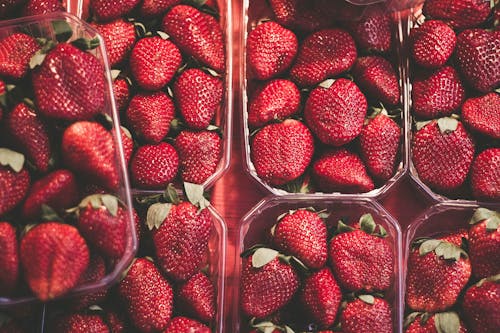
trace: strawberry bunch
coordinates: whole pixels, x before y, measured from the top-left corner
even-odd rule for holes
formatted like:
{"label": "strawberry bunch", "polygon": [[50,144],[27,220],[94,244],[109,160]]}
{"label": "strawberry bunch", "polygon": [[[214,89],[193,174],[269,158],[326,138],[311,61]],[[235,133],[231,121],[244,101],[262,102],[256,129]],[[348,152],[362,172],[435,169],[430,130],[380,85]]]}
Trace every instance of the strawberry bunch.
{"label": "strawberry bunch", "polygon": [[490,29],[496,24],[492,9],[488,1],[468,0],[453,1],[445,0],[427,0],[424,4],[423,11],[425,22],[418,24],[411,31],[408,45],[412,66],[412,114],[415,122],[412,144],[412,158],[415,172],[420,180],[435,192],[453,198],[473,198],[477,200],[492,201],[500,199],[499,149],[498,140],[500,136],[500,96],[496,90],[500,85],[500,31]]}
{"label": "strawberry bunch", "polygon": [[3,20],[13,18],[17,18],[23,16],[42,15],[60,11],[64,11],[64,6],[62,0],[6,0],[1,2],[0,7],[0,20]]}
{"label": "strawberry bunch", "polygon": [[358,7],[343,1],[276,0],[268,2],[273,18],[259,20],[262,7],[249,5],[249,16],[252,21],[252,28],[247,37],[246,53],[248,88],[247,122],[252,134],[249,139],[251,167],[262,181],[272,187],[289,192],[365,193],[382,186],[396,173],[400,154],[401,130],[400,87],[393,50],[392,19],[380,6]]}
{"label": "strawberry bunch", "polygon": [[465,229],[431,238],[419,238],[412,243],[409,255],[406,282],[406,302],[408,315],[405,321],[405,332],[468,332],[483,333],[496,332],[500,327],[500,263],[498,259],[500,252],[500,212],[478,207],[471,218],[469,230]]}
{"label": "strawberry bunch", "polygon": [[310,207],[286,212],[278,217],[276,225],[271,228],[271,237],[268,242],[269,246],[257,245],[242,253],[242,262],[240,288],[240,309],[244,316],[252,319],[250,323],[255,332],[266,332],[272,328],[277,332],[304,331],[311,327],[328,332],[332,329],[344,332],[393,332],[393,311],[391,291],[394,287],[395,264],[394,245],[383,227],[375,222],[370,214],[365,214],[349,226],[340,220],[334,233],[329,232],[335,227],[326,211],[316,211]]}

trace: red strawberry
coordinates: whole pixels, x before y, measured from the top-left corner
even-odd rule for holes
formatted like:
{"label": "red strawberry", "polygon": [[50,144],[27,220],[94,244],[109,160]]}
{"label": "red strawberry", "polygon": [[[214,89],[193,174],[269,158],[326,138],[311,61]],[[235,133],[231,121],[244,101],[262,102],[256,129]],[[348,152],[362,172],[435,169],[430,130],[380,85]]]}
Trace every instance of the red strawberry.
{"label": "red strawberry", "polygon": [[215,316],[215,293],[213,284],[207,276],[202,273],[197,273],[191,277],[188,281],[181,286],[178,292],[178,295],[176,299],[179,303],[180,307],[190,315],[203,322],[209,322],[213,320]]}
{"label": "red strawberry", "polygon": [[24,160],[24,156],[20,154],[4,148],[0,148],[0,217],[14,208],[25,198],[30,186],[30,176],[27,170],[23,168]]}
{"label": "red strawberry", "polygon": [[459,317],[456,312],[445,312],[433,314],[423,314],[417,312],[409,315],[405,321],[405,326],[406,328],[405,333],[432,333],[447,332],[468,333],[467,329]]}
{"label": "red strawberry", "polygon": [[381,6],[372,6],[367,8],[360,20],[349,24],[352,34],[361,50],[366,51],[372,51],[384,53],[389,51],[392,45],[392,29],[393,29],[390,15],[386,12],[386,8],[382,8]]}
{"label": "red strawberry", "polygon": [[416,29],[412,29],[410,36],[410,53],[414,61],[420,66],[428,68],[438,68],[446,64],[446,63],[453,53],[457,39],[455,33],[451,27],[442,21],[436,20],[429,20]]}
{"label": "red strawberry", "polygon": [[126,118],[131,128],[137,136],[140,139],[147,143],[157,144],[166,136],[170,129],[170,124],[175,116],[175,107],[173,101],[168,95],[161,91],[155,92],[145,92],[139,93],[133,97],[126,112]]}
{"label": "red strawberry", "polygon": [[444,21],[450,25],[455,29],[462,29],[476,26],[485,21],[488,17],[491,9],[488,1],[476,0],[427,0],[424,5],[423,9],[423,13],[427,16]]}
{"label": "red strawberry", "polygon": [[470,169],[474,155],[475,146],[471,136],[460,122],[452,118],[440,118],[442,119],[432,121],[419,130],[414,135],[412,145],[412,156],[414,165],[419,177],[423,182],[434,190],[446,193],[451,193],[459,188],[464,182]]}
{"label": "red strawberry", "polygon": [[222,152],[222,139],[216,132],[210,131],[202,131],[198,132],[190,131],[183,131],[175,138],[175,147],[179,153],[180,167],[180,173],[182,181],[198,184],[203,184],[208,178],[214,174],[218,167]]}
{"label": "red strawberry", "polygon": [[99,314],[73,313],[68,313],[70,314],[65,314],[58,318],[54,319],[52,324],[50,328],[51,332],[58,333],[109,333],[110,331],[108,326],[103,319]]}
{"label": "red strawberry", "polygon": [[[104,260],[101,256],[97,255],[91,255],[88,266],[86,270],[80,277],[77,285],[82,285],[99,282],[105,277],[106,273],[106,268]],[[107,295],[107,290],[101,290],[96,292],[78,297],[70,301],[70,306],[76,310],[82,310],[91,306],[99,303],[105,299]]]}
{"label": "red strawberry", "polygon": [[305,104],[304,115],[306,122],[311,129],[322,142],[329,145],[341,146],[351,141],[360,134],[367,111],[367,102],[365,97],[356,84],[349,80],[345,79],[337,79],[330,86],[330,80],[325,87],[320,86],[312,90]]}
{"label": "red strawberry", "polygon": [[497,332],[500,327],[500,275],[496,275],[489,278],[481,280],[478,284],[470,287],[465,294],[462,305],[466,320],[473,333],[492,333]]}
{"label": "red strawberry", "polygon": [[469,251],[473,274],[477,278],[484,278],[498,274],[500,274],[500,262],[498,259],[498,253],[500,253],[500,213],[497,211],[493,211],[483,208],[478,208],[475,212],[470,222],[471,226],[469,233]]}
{"label": "red strawberry", "polygon": [[172,42],[156,36],[144,38],[138,41],[132,50],[129,61],[132,74],[140,87],[147,90],[159,90],[169,83],[175,74],[182,62],[182,57],[180,52],[176,45]]}
{"label": "red strawberry", "polygon": [[173,306],[173,291],[167,280],[163,278],[160,272],[150,260],[143,258],[137,258],[131,266],[126,277],[118,284],[118,291],[120,295],[124,300],[126,304],[129,317],[136,328],[142,332],[152,332],[163,331],[166,329],[171,318]]}
{"label": "red strawberry", "polygon": [[117,77],[113,82],[113,89],[116,105],[117,111],[121,112],[125,110],[128,106],[128,105],[130,98],[130,88],[127,79]]}
{"label": "red strawberry", "polygon": [[255,94],[248,107],[248,121],[250,126],[256,127],[260,127],[276,119],[284,120],[286,118],[298,112],[300,107],[301,97],[298,87],[291,81],[283,79],[276,79],[268,82],[260,89]]}
{"label": "red strawberry", "polygon": [[89,251],[87,245],[76,228],[72,226],[55,222],[46,222],[38,225],[29,230],[21,240],[20,251],[20,257],[24,272],[25,278],[34,294],[42,301],[48,301],[64,294],[77,285],[79,278],[86,271],[89,261]]}
{"label": "red strawberry", "polygon": [[289,119],[280,123],[267,125],[258,132],[253,139],[251,150],[251,158],[256,170],[258,176],[271,185],[283,185],[297,178],[303,174],[310,163],[314,151],[313,136],[307,127],[302,122],[295,120]]}
{"label": "red strawberry", "polygon": [[496,93],[489,93],[480,97],[467,99],[462,106],[462,111],[461,116],[464,122],[468,127],[477,132],[486,135],[495,139],[500,139],[500,111],[500,95]]}
{"label": "red strawberry", "polygon": [[38,111],[48,117],[67,120],[80,120],[92,118],[104,109],[105,95],[104,68],[98,59],[90,53],[81,50],[70,44],[60,43],[48,53],[41,65],[33,71],[32,80]]}
{"label": "red strawberry", "polygon": [[122,126],[120,128],[120,133],[121,139],[123,146],[124,156],[126,165],[128,165],[132,156],[133,151],[134,147],[134,143],[131,135],[129,131],[129,130]]}
{"label": "red strawberry", "polygon": [[0,75],[8,78],[17,79],[23,78],[29,70],[29,64],[32,57],[40,47],[35,38],[22,33],[14,33],[9,35],[0,41]]}
{"label": "red strawberry", "polygon": [[500,199],[500,148],[490,148],[477,155],[472,165],[471,172],[471,186],[474,197],[478,199],[491,201]]}
{"label": "red strawberry", "polygon": [[272,21],[259,24],[254,30],[249,33],[247,43],[247,59],[249,68],[258,80],[266,80],[275,77],[288,69],[291,65],[297,53],[298,45],[298,41],[296,35],[291,31]]}
{"label": "red strawberry", "polygon": [[327,9],[333,5],[321,0],[270,0],[269,2],[278,22],[283,25],[297,30],[309,32],[328,27],[333,24]]}
{"label": "red strawberry", "polygon": [[365,166],[359,156],[343,148],[341,148],[327,151],[318,159],[313,163],[313,176],[320,189],[325,192],[357,193],[370,191],[374,189],[374,183],[367,173]]}
{"label": "red strawberry", "polygon": [[119,175],[117,167],[116,153],[113,136],[100,124],[93,122],[81,121],[71,125],[65,130],[62,140],[62,152],[65,163],[70,169],[86,177],[93,183],[97,183],[111,190],[117,189],[119,184]]}
{"label": "red strawberry", "polygon": [[19,269],[19,263],[18,242],[15,228],[10,224],[6,222],[0,222],[0,249],[1,253],[0,258],[0,296],[6,296],[12,294],[16,289],[18,283]]}
{"label": "red strawberry", "polygon": [[179,157],[177,152],[174,147],[167,143],[163,142],[156,145],[145,145],[137,149],[130,163],[130,171],[132,180],[135,185],[141,188],[156,189],[162,189],[176,177],[179,165]]}
{"label": "red strawberry", "polygon": [[357,54],[356,47],[353,39],[349,33],[340,29],[330,29],[316,32],[307,37],[300,46],[296,61],[290,72],[291,79],[300,86],[311,86],[320,82],[329,77],[336,76],[350,69],[356,60]]}
{"label": "red strawberry", "polygon": [[172,319],[169,323],[164,333],[189,333],[193,332],[200,333],[209,333],[211,332],[210,328],[194,320],[184,317],[179,316]]}
{"label": "red strawberry", "polygon": [[340,318],[340,323],[342,328],[342,332],[347,333],[371,333],[375,332],[380,333],[393,333],[392,310],[389,304],[386,300],[368,295],[362,295],[353,302],[349,302],[346,307],[342,312]]}
{"label": "red strawberry", "polygon": [[170,8],[181,3],[181,0],[143,0],[140,5],[139,12],[141,17],[151,17],[158,16],[163,14]]}
{"label": "red strawberry", "polygon": [[111,333],[126,333],[127,331],[128,325],[125,316],[125,314],[115,310],[106,309],[105,318]]}
{"label": "red strawberry", "polygon": [[90,0],[90,8],[96,17],[100,21],[109,21],[117,19],[130,13],[141,1],[139,0],[124,0],[126,1],[118,0]]}
{"label": "red strawberry", "polygon": [[47,14],[60,11],[64,11],[63,4],[61,0],[28,0],[27,4],[24,6],[24,10],[23,15],[25,16],[29,16]]}
{"label": "red strawberry", "polygon": [[462,247],[463,242],[464,244],[464,238],[466,242],[469,238],[468,234],[468,230],[464,228],[460,228],[459,230],[451,233],[448,233],[439,239],[453,244],[459,247]]}
{"label": "red strawberry", "polygon": [[450,115],[456,110],[458,110],[465,100],[465,91],[458,74],[454,68],[450,66],[446,66],[432,72],[423,73],[415,78],[412,89],[413,112],[419,117],[427,119]]}
{"label": "red strawberry", "polygon": [[215,18],[209,15],[204,13],[193,7],[185,5],[177,5],[171,9],[163,19],[162,30],[171,36],[172,40],[176,43],[183,52],[205,65],[219,72],[225,71],[225,62],[224,45],[221,27]]}
{"label": "red strawberry", "polygon": [[224,86],[223,81],[218,78],[204,72],[198,69],[187,69],[176,80],[174,86],[174,95],[177,106],[187,126],[194,129],[202,129],[207,128],[216,113],[221,107],[224,91]]}
{"label": "red strawberry", "polygon": [[499,86],[500,82],[500,31],[489,31],[482,29],[465,30],[457,36],[456,56],[458,66],[468,84],[478,91],[485,93],[493,90]]}
{"label": "red strawberry", "polygon": [[136,39],[135,29],[134,24],[123,19],[118,19],[111,22],[102,24],[96,23],[91,24],[101,35],[103,38],[108,57],[110,67],[113,67],[123,62],[127,58],[130,51],[131,51]]}

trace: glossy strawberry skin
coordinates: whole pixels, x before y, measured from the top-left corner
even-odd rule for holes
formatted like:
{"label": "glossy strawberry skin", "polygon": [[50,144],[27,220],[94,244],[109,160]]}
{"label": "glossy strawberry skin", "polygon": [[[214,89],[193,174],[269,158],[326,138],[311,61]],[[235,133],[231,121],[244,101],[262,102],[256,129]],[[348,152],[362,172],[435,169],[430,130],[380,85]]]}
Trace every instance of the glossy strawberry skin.
{"label": "glossy strawberry skin", "polygon": [[480,200],[492,201],[500,199],[500,148],[490,148],[477,155],[472,165],[470,178],[472,190],[474,197]]}
{"label": "glossy strawberry skin", "polygon": [[52,13],[60,11],[64,11],[63,4],[61,0],[29,0],[27,4],[25,5],[23,15],[28,16],[39,15]]}
{"label": "glossy strawberry skin", "polygon": [[467,99],[462,106],[462,111],[461,115],[464,122],[469,128],[477,132],[495,139],[500,139],[500,112],[497,111],[500,109],[500,95],[493,92],[483,96]]}
{"label": "glossy strawberry skin", "polygon": [[0,76],[16,79],[20,79],[25,76],[29,69],[29,63],[32,57],[40,47],[35,39],[35,38],[22,33],[15,33],[8,36],[0,41]]}
{"label": "glossy strawberry skin", "polygon": [[[466,321],[473,332],[482,333],[492,333],[497,331],[500,326],[500,282],[486,281],[480,286],[473,286],[468,289],[464,296],[462,306],[465,316]],[[487,316],[483,315],[487,312]]]}
{"label": "glossy strawberry skin", "polygon": [[101,24],[97,23],[90,24],[102,35],[108,56],[109,66],[113,67],[121,63],[128,58],[129,53],[134,45],[136,38],[134,24],[123,19],[118,19],[108,23]]}
{"label": "glossy strawberry skin", "polygon": [[130,171],[132,180],[135,185],[141,188],[158,189],[162,189],[176,177],[179,165],[179,157],[177,152],[174,147],[167,143],[162,142],[156,145],[145,145],[138,148],[135,153],[130,163]]}
{"label": "glossy strawberry skin", "polygon": [[189,333],[193,332],[200,333],[209,333],[211,332],[210,328],[200,323],[195,320],[185,317],[178,316],[173,318],[169,323],[164,333]]}
{"label": "glossy strawberry skin", "polygon": [[177,296],[177,300],[180,306],[187,313],[200,321],[208,323],[214,319],[215,315],[215,290],[213,285],[209,278],[201,272],[194,275],[185,283],[179,289]]}
{"label": "glossy strawberry skin", "polygon": [[90,0],[90,7],[92,11],[95,15],[98,20],[104,22],[114,20],[126,15],[132,11],[140,2],[140,0],[128,0],[124,1],[114,0]]}
{"label": "glossy strawberry skin", "polygon": [[0,216],[8,212],[17,206],[26,196],[30,186],[30,176],[27,170],[24,168],[18,173],[13,170],[9,167],[0,166]]}
{"label": "glossy strawberry skin", "polygon": [[152,17],[164,14],[168,9],[172,7],[181,3],[181,0],[142,0],[139,10],[141,17]]}
{"label": "glossy strawberry skin", "polygon": [[278,23],[293,29],[303,32],[310,32],[325,28],[333,24],[332,22],[329,10],[332,5],[330,1],[314,0],[271,0],[269,2]]}
{"label": "glossy strawberry skin", "polygon": [[389,51],[392,45],[392,24],[390,16],[386,13],[386,9],[377,6],[373,6],[367,8],[367,9],[361,18],[349,24],[352,34],[356,41],[358,46],[361,50],[374,52],[385,53]]}
{"label": "glossy strawberry skin", "polygon": [[18,283],[19,269],[19,259],[18,242],[15,228],[10,224],[6,222],[0,222],[0,247],[1,251],[0,260],[0,296],[6,296],[12,294],[16,289]]}
{"label": "glossy strawberry skin", "polygon": [[488,1],[474,0],[462,0],[458,1],[450,0],[430,0],[425,2],[423,9],[424,15],[444,21],[455,29],[461,29],[476,26],[486,20],[490,12],[490,7]]}
{"label": "glossy strawberry skin", "polygon": [[479,279],[489,277],[500,273],[500,261],[495,259],[500,251],[500,227],[495,230],[491,230],[487,229],[487,221],[483,220],[471,226],[469,230],[469,238],[468,242],[469,246],[469,252],[472,268],[473,276]]}
{"label": "glossy strawberry skin", "polygon": [[347,333],[369,333],[373,332],[384,333],[393,333],[392,314],[392,310],[389,304],[386,300],[375,297],[375,301],[373,305],[368,304],[359,299],[348,303],[346,308],[342,312],[340,318],[340,322],[342,326],[342,332]]}
{"label": "glossy strawberry skin", "polygon": [[69,313],[61,316],[61,317],[54,319],[52,324],[50,327],[51,331],[57,333],[86,333],[90,332],[101,333],[106,333],[110,332],[108,327],[102,317],[98,314],[73,313]]}
{"label": "glossy strawberry skin", "polygon": [[131,94],[129,84],[128,84],[126,79],[120,78],[118,78],[113,81],[113,89],[115,100],[117,111],[121,112],[125,110],[128,106]]}
{"label": "glossy strawberry skin", "polygon": [[[429,317],[426,322],[422,322],[422,316],[419,316],[406,328],[405,333],[439,333],[436,327],[435,314]],[[468,331],[466,327],[461,320],[458,333],[467,333]]]}
{"label": "glossy strawberry skin", "polygon": [[442,21],[436,20],[428,20],[419,27],[412,30],[410,36],[410,54],[414,61],[419,65],[426,68],[438,68],[444,65],[451,56],[455,48],[457,39],[455,33],[451,28],[451,27]]}

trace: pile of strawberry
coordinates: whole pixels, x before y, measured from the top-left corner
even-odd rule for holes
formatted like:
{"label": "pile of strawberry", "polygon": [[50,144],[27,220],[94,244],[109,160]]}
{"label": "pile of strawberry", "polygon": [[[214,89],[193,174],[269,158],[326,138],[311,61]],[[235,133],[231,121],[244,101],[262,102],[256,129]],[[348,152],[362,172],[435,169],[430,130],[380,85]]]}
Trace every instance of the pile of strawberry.
{"label": "pile of strawberry", "polygon": [[286,212],[277,218],[277,223],[271,230],[271,237],[268,243],[276,250],[258,245],[251,248],[243,253],[240,287],[240,304],[242,313],[249,319],[254,332],[298,332],[309,331],[357,333],[393,332],[393,308],[395,265],[395,247],[382,226],[376,224],[370,214],[365,214],[351,225],[339,221],[333,234],[328,231],[336,226],[327,220],[329,215],[326,211],[316,211],[310,207]]}
{"label": "pile of strawberry", "polygon": [[224,39],[215,4],[198,4],[198,8],[182,4],[180,0],[160,1],[149,1],[129,0],[125,1],[105,0],[89,1],[94,20],[91,24],[104,38],[110,65],[113,70],[115,99],[124,127],[123,141],[132,184],[135,188],[161,190],[174,180],[202,184],[215,173],[222,155],[222,140],[220,130],[213,124],[223,111],[225,60]]}
{"label": "pile of strawberry", "polygon": [[479,207],[471,218],[469,230],[464,229],[436,238],[424,238],[415,240],[411,245],[408,261],[408,267],[406,281],[406,302],[408,315],[405,321],[406,333],[432,332],[457,332],[490,333],[499,332],[500,326],[500,212]]}
{"label": "pile of strawberry", "polygon": [[478,200],[498,201],[500,197],[500,96],[496,90],[500,85],[500,31],[491,29],[497,22],[494,16],[498,14],[499,7],[492,11],[489,1],[457,0],[426,0],[422,11],[426,20],[411,31],[409,43],[409,52],[413,63],[412,104],[412,114],[416,122],[412,142],[412,157],[414,166],[420,180],[436,192],[452,198],[474,198]]}
{"label": "pile of strawberry", "polygon": [[5,0],[0,3],[0,20],[8,19],[13,18],[17,18],[23,16],[41,15],[64,10],[63,4],[63,0]]}
{"label": "pile of strawberry", "polygon": [[[321,192],[364,193],[381,186],[395,174],[399,159],[401,136],[400,88],[396,63],[392,30],[393,21],[382,6],[358,7],[343,1],[307,0],[270,0],[269,19],[259,21],[248,34],[247,44],[248,92],[249,97],[247,119],[253,132],[250,144],[251,161],[259,178],[271,186],[291,192]],[[261,8],[263,4],[250,4],[250,14],[253,6]],[[388,115],[383,105],[391,109]]]}

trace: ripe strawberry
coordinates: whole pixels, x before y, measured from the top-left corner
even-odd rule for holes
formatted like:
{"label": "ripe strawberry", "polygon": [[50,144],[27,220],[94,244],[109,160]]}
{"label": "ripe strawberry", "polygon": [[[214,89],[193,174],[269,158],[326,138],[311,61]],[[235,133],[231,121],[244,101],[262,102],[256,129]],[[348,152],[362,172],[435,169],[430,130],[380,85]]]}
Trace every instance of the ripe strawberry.
{"label": "ripe strawberry", "polygon": [[129,102],[131,93],[130,92],[130,88],[128,83],[126,79],[117,77],[113,82],[113,89],[115,100],[117,111],[121,112],[127,109]]}
{"label": "ripe strawberry", "polygon": [[89,251],[87,245],[76,228],[70,225],[54,222],[46,222],[38,225],[29,230],[21,240],[20,249],[20,257],[24,272],[25,278],[30,288],[40,301],[48,301],[64,294],[77,285],[79,278],[86,271],[89,261]]}
{"label": "ripe strawberry", "polygon": [[210,131],[202,131],[198,132],[190,131],[183,131],[175,138],[175,147],[178,152],[180,161],[180,173],[182,181],[198,184],[203,184],[210,176],[214,174],[219,164],[222,152],[222,139],[216,132]]}
{"label": "ripe strawberry", "polygon": [[169,40],[166,40],[160,37],[154,37],[147,37],[139,40],[135,45],[131,52],[129,61],[132,74],[140,87],[147,90],[159,90],[169,83],[182,63],[182,57],[180,52],[176,45]]}
{"label": "ripe strawberry", "polygon": [[405,333],[430,333],[449,332],[466,333],[468,332],[466,327],[455,312],[443,312],[430,315],[432,314],[413,313],[409,315],[405,321]]}
{"label": "ripe strawberry", "polygon": [[91,313],[88,314],[84,313],[69,313],[55,319],[51,326],[51,332],[58,333],[109,333],[110,331],[108,326],[100,315]]}
{"label": "ripe strawberry", "polygon": [[254,30],[249,33],[247,43],[247,59],[249,68],[256,78],[262,80],[267,80],[281,74],[290,67],[297,53],[298,45],[298,41],[296,36],[292,31],[285,28],[276,22],[270,21],[259,24]]}
{"label": "ripe strawberry", "polygon": [[451,233],[448,233],[439,239],[453,244],[459,247],[462,247],[464,240],[464,238],[466,243],[469,238],[469,233],[467,229],[465,228],[460,228],[459,230]]}
{"label": "ripe strawberry", "polygon": [[223,81],[218,78],[204,72],[198,69],[188,69],[181,73],[175,82],[174,87],[174,95],[177,106],[187,126],[194,129],[202,129],[207,128],[216,113],[221,107],[224,91]]}
{"label": "ripe strawberry", "polygon": [[410,34],[410,54],[414,61],[419,65],[426,68],[438,68],[446,64],[446,63],[451,56],[455,48],[457,38],[455,33],[451,27],[443,21],[435,20],[428,20],[419,27],[412,30]]}
{"label": "ripe strawberry", "polygon": [[128,328],[130,327],[127,322],[125,314],[120,311],[113,309],[106,309],[105,316],[105,320],[111,332],[112,333],[126,333]]}
{"label": "ripe strawberry", "polygon": [[63,169],[59,169],[48,174],[42,178],[34,182],[29,191],[22,207],[22,214],[25,219],[32,220],[37,220],[43,212],[43,205],[47,205],[57,212],[62,213],[65,209],[69,208],[78,203],[79,195],[78,186],[74,174],[67,170]]}
{"label": "ripe strawberry", "polygon": [[470,287],[465,294],[462,305],[466,321],[471,329],[475,333],[492,333],[497,332],[500,327],[500,275],[496,275],[489,278],[481,280],[479,283]]}
{"label": "ripe strawberry", "polygon": [[470,169],[474,155],[475,146],[471,136],[460,122],[452,118],[440,118],[442,119],[432,121],[416,132],[413,138],[412,148],[413,162],[420,179],[430,187],[437,191],[447,193],[451,193],[460,187],[464,182]]}
{"label": "ripe strawberry", "polygon": [[453,111],[458,110],[465,100],[465,91],[457,72],[452,66],[446,66],[431,72],[422,73],[416,77],[413,83],[412,90],[413,112],[419,117],[426,119],[437,118],[437,117],[451,115]]}
{"label": "ripe strawberry", "polygon": [[328,150],[318,159],[313,163],[312,172],[316,183],[322,191],[326,192],[357,193],[370,191],[374,189],[374,183],[367,173],[365,166],[359,156],[343,148]]}
{"label": "ripe strawberry", "polygon": [[189,333],[193,332],[200,333],[209,333],[211,332],[210,328],[192,319],[185,317],[178,316],[173,318],[169,323],[164,333]]}
{"label": "ripe strawberry", "polygon": [[295,120],[289,119],[280,123],[267,125],[258,132],[253,139],[251,150],[251,158],[256,170],[258,176],[263,180],[271,185],[283,185],[301,176],[309,165],[314,151],[313,137],[309,129],[302,122]]}
{"label": "ripe strawberry", "polygon": [[130,13],[140,2],[140,0],[127,0],[123,1],[113,0],[90,0],[90,8],[96,17],[100,21],[109,21],[117,19]]}
{"label": "ripe strawberry", "polygon": [[390,16],[386,11],[386,9],[379,6],[372,6],[367,8],[363,15],[359,21],[355,21],[349,24],[352,35],[355,39],[359,48],[364,51],[368,52],[372,51],[383,53],[390,51],[392,44],[392,24]]}
{"label": "ripe strawberry", "polygon": [[141,4],[139,9],[140,17],[151,17],[158,16],[163,14],[170,8],[181,3],[181,0],[142,0]]}
{"label": "ripe strawberry", "polygon": [[156,145],[145,145],[138,148],[130,163],[130,171],[132,180],[135,185],[141,188],[156,189],[162,189],[176,177],[179,165],[179,157],[177,152],[173,146],[165,142],[161,142]]}
{"label": "ripe strawberry", "polygon": [[500,199],[500,148],[490,148],[477,155],[472,165],[471,172],[471,186],[474,197],[480,200],[486,200],[491,201]]}
{"label": "ripe strawberry", "polygon": [[[106,268],[104,260],[101,256],[93,254],[90,258],[88,266],[86,270],[80,277],[77,285],[83,285],[91,283],[99,282],[105,277],[106,273]],[[107,290],[101,290],[90,294],[86,294],[82,296],[70,300],[70,305],[72,309],[79,310],[83,310],[88,307],[97,304],[101,302],[106,298],[107,294]]]}
{"label": "ripe strawberry", "polygon": [[18,242],[15,228],[10,224],[6,222],[0,222],[0,247],[1,251],[0,260],[0,296],[6,296],[12,294],[16,289],[18,283],[19,269],[19,263]]}
{"label": "ripe strawberry", "polygon": [[475,89],[481,92],[486,93],[493,90],[499,86],[500,82],[500,31],[489,31],[482,29],[465,30],[457,36],[456,56],[458,66],[467,83]]}
{"label": "ripe strawberry", "polygon": [[163,331],[166,329],[171,318],[173,306],[173,291],[167,280],[161,274],[153,262],[144,258],[138,258],[132,264],[126,276],[118,285],[118,291],[120,295],[126,303],[128,315],[135,327],[142,332],[150,332]]}
{"label": "ripe strawberry", "polygon": [[480,97],[467,99],[462,106],[462,111],[461,116],[464,122],[468,127],[477,132],[488,136],[494,139],[500,139],[500,111],[500,95],[496,93],[489,93]]}
{"label": "ripe strawberry", "polygon": [[488,1],[476,0],[429,0],[424,3],[423,11],[424,15],[441,20],[447,23],[455,29],[462,29],[476,26],[482,23],[488,18],[490,11],[490,5]]}
{"label": "ripe strawberry", "polygon": [[116,154],[113,136],[101,125],[95,122],[80,121],[71,125],[65,130],[62,140],[62,153],[65,164],[73,171],[79,173],[93,183],[97,183],[111,190],[117,190],[119,183],[119,174],[117,169]]}
{"label": "ripe strawberry", "polygon": [[367,111],[367,102],[365,97],[356,84],[349,80],[340,78],[336,80],[330,85],[325,87],[320,86],[312,90],[305,104],[304,115],[306,122],[311,129],[322,142],[329,145],[341,146],[351,141],[360,134]]}
{"label": "ripe strawberry", "polygon": [[[0,164],[0,217],[14,208],[25,198],[30,186],[30,176],[27,170],[21,164],[14,167],[12,165],[3,166],[4,163]],[[8,155],[20,156],[24,162],[24,157],[20,154],[9,151],[4,149],[0,149],[0,158],[6,158],[6,150]]]}
{"label": "ripe strawberry", "polygon": [[500,251],[500,213],[483,208],[478,208],[475,212],[470,222],[471,226],[469,233],[469,251],[473,274],[477,278],[484,278],[498,274],[500,274],[500,261],[495,259]]}
{"label": "ripe strawberry", "polygon": [[328,3],[327,1],[317,0],[273,0],[269,1],[277,21],[281,24],[290,28],[300,30],[298,31],[310,32],[324,28],[326,28],[332,24],[331,17],[328,16],[329,12],[326,10],[333,5]]}
{"label": "ripe strawberry", "polygon": [[120,128],[120,134],[123,147],[125,161],[126,165],[128,165],[132,156],[133,151],[134,147],[134,143],[131,135],[129,130],[122,126]]}
{"label": "ripe strawberry", "polygon": [[90,53],[81,50],[70,44],[60,43],[48,53],[42,64],[33,71],[32,80],[38,111],[45,116],[58,119],[71,120],[82,120],[92,118],[104,109],[105,97],[104,69],[98,59]]}
{"label": "ripe strawberry", "polygon": [[185,5],[177,5],[171,9],[163,19],[162,30],[166,32],[184,53],[195,58],[196,60],[218,72],[224,71],[225,67],[225,60],[224,45],[221,27],[215,18],[208,14],[206,14],[193,7]]}
{"label": "ripe strawberry", "polygon": [[24,8],[23,16],[29,16],[47,14],[60,11],[65,11],[61,0],[28,0]]}
{"label": "ripe strawberry", "polygon": [[389,304],[386,300],[368,295],[363,295],[354,301],[348,303],[346,307],[342,312],[340,318],[340,323],[342,328],[342,332],[347,333],[371,333],[375,332],[380,333],[393,333],[392,310]]}
{"label": "ripe strawberry", "polygon": [[356,60],[357,54],[356,47],[353,39],[349,33],[340,29],[330,29],[316,32],[308,36],[303,42],[300,47],[296,61],[290,72],[291,79],[300,86],[311,86],[315,85],[329,77],[336,76],[350,69]]}
{"label": "ripe strawberry", "polygon": [[110,67],[113,67],[121,63],[127,58],[129,53],[132,49],[136,39],[135,29],[134,24],[123,19],[118,19],[111,22],[101,24],[97,23],[93,23],[90,25],[99,32],[103,38],[108,57]]}
{"label": "ripe strawberry", "polygon": [[32,57],[40,47],[35,38],[22,33],[14,33],[9,35],[0,41],[0,75],[4,77],[15,79],[20,79],[25,76],[29,69],[29,64]]}
{"label": "ripe strawberry", "polygon": [[176,300],[179,304],[180,308],[191,316],[203,322],[209,322],[213,320],[215,316],[215,293],[213,284],[207,276],[202,273],[198,273],[194,275],[185,283],[180,288]]}

